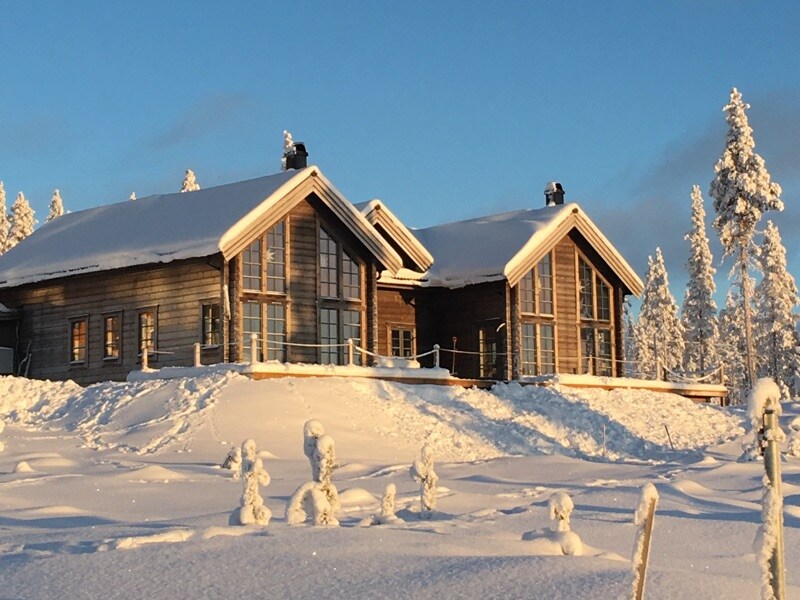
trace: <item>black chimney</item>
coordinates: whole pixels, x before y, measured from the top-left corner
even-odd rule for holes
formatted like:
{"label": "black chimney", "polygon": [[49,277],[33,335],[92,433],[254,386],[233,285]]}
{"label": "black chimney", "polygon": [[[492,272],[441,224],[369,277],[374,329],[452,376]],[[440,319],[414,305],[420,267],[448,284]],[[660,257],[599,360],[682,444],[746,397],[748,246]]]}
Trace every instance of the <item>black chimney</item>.
{"label": "black chimney", "polygon": [[554,181],[547,183],[544,191],[546,202],[546,206],[564,205],[564,189],[560,183]]}
{"label": "black chimney", "polygon": [[291,148],[285,152],[284,156],[285,166],[285,170],[294,169],[301,169],[307,167],[307,161],[308,153],[303,142],[297,142],[292,144]]}

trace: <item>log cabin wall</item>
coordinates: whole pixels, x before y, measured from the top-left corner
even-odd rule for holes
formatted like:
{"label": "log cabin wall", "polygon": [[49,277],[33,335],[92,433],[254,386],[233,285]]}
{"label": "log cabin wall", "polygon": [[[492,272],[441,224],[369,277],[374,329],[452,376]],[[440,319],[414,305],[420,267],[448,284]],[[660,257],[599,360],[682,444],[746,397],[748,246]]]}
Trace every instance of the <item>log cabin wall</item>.
{"label": "log cabin wall", "polygon": [[392,286],[378,284],[377,293],[377,345],[379,354],[388,356],[392,356],[391,333],[392,329],[410,331],[412,336],[412,345],[410,354],[428,351],[432,348],[419,346],[418,342],[416,290],[412,287]]}
{"label": "log cabin wall", "polygon": [[[220,303],[221,293],[220,281],[221,255],[211,257],[178,261],[171,263],[121,269],[94,274],[80,275],[0,291],[0,303],[24,309],[20,327],[20,354],[30,348],[31,358],[28,373],[30,377],[65,380],[70,378],[83,385],[105,380],[123,380],[131,370],[140,368],[138,341],[138,318],[140,310],[153,310],[156,318],[156,351],[164,353],[149,356],[152,367],[187,365],[193,364],[195,343],[201,341],[201,308],[203,303]],[[70,361],[70,318],[88,317],[86,364],[72,365]],[[121,322],[120,359],[104,359],[104,315],[119,315]],[[222,346],[204,350],[204,361],[219,363],[222,359]]]}

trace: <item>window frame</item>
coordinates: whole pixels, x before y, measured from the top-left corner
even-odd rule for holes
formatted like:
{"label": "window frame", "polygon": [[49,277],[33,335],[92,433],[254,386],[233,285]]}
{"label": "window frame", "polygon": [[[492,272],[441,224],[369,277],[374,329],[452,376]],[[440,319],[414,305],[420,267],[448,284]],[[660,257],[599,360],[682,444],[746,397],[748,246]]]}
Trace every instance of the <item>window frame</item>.
{"label": "window frame", "polygon": [[142,343],[145,339],[142,335],[142,319],[143,315],[148,314],[152,317],[152,332],[150,338],[148,348],[148,362],[155,362],[158,358],[158,306],[141,307],[137,311],[136,327],[137,335],[137,357],[141,362],[142,354]]}
{"label": "window frame", "polygon": [[[554,320],[535,320],[527,319],[520,323],[520,371],[522,376],[538,376],[554,374],[557,372],[558,359],[557,328]],[[544,337],[542,333],[543,328],[548,328],[552,335],[548,337],[552,345],[551,349],[545,348],[543,343]],[[532,340],[532,347],[526,347],[526,340]],[[528,327],[532,334],[526,333]],[[546,356],[549,360],[545,361]]]}
{"label": "window frame", "polygon": [[[518,283],[517,303],[520,315],[548,317],[554,318],[556,310],[556,299],[554,261],[553,251],[551,249],[537,261],[530,270],[525,273]],[[544,288],[541,284],[541,275],[542,265],[546,260],[549,265],[549,272],[547,276],[550,282],[550,287]],[[542,310],[542,293],[543,289],[549,289],[549,296],[550,312]]]}
{"label": "window frame", "polygon": [[[222,343],[222,315],[223,313],[221,304],[219,300],[202,300],[199,304],[200,311],[199,336],[199,340],[202,349],[216,349],[220,347]],[[210,322],[214,323],[214,317],[213,313],[215,307],[217,312],[216,323],[216,331],[206,328],[206,309],[208,306],[211,310],[209,317]],[[216,334],[216,342],[210,342],[206,335]]]}
{"label": "window frame", "polygon": [[[123,346],[123,311],[108,311],[101,314],[103,328],[102,329],[103,336],[102,351],[102,356],[104,364],[120,362],[122,358]],[[108,324],[109,320],[113,320],[117,325],[109,330]],[[116,347],[116,354],[109,354],[109,347]],[[109,334],[113,336],[109,342]]]}
{"label": "window frame", "polygon": [[[410,358],[416,355],[416,326],[398,323],[389,323],[387,326],[387,355],[394,358]],[[402,352],[406,347],[404,343],[402,334],[409,333],[408,348],[408,354],[395,354],[394,335],[398,331],[398,349]]]}
{"label": "window frame", "polygon": [[[260,235],[249,243],[239,254],[240,265],[238,279],[242,295],[264,295],[286,297],[289,286],[289,269],[287,268],[289,259],[289,220],[288,216],[275,222]],[[269,258],[279,250],[281,262],[275,263]],[[271,266],[280,264],[280,273],[275,273]],[[280,289],[271,289],[276,281],[281,282]],[[258,286],[254,287],[251,281],[258,281]],[[257,261],[252,257],[257,254]],[[254,269],[257,274],[253,274]]]}
{"label": "window frame", "polygon": [[[578,251],[577,256],[578,335],[579,361],[582,372],[600,376],[613,376],[616,357],[615,333],[616,329],[614,306],[615,289],[586,256]],[[586,316],[583,309],[586,305],[583,297],[585,293],[583,284],[584,273],[587,269],[591,276],[591,316]],[[608,335],[608,343],[604,345],[603,340],[604,335]],[[604,289],[605,294],[600,291]]]}
{"label": "window frame", "polygon": [[[69,344],[68,351],[69,367],[86,367],[88,363],[90,344],[89,332],[90,320],[89,314],[82,314],[73,316],[68,318],[68,334]],[[76,348],[83,348],[83,358],[78,360],[74,359],[74,354],[76,349],[74,333],[74,325],[80,323],[84,323],[83,341],[83,345]]]}

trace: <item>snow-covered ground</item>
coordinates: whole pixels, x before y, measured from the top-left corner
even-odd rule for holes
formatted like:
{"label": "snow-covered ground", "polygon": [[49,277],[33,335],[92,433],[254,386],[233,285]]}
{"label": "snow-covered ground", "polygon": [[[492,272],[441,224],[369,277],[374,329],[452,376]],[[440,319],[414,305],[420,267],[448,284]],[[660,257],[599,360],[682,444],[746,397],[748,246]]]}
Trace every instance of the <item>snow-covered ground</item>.
{"label": "snow-covered ground", "polygon": [[[89,387],[0,377],[0,414],[5,422],[0,455],[0,598],[302,598],[324,596],[334,598],[623,598],[629,595],[635,528],[632,521],[643,484],[653,482],[660,496],[646,589],[648,598],[758,598],[759,574],[752,545],[760,519],[762,464],[738,462],[746,424],[743,412],[696,404],[676,396],[640,391],[567,390],[500,385],[493,392],[436,386],[414,386],[368,380],[306,378],[252,381],[234,373],[207,373],[192,378],[97,384]],[[311,476],[303,447],[303,423],[318,418],[335,441],[339,465],[333,477],[342,503],[338,529],[286,525],[284,512],[288,497]],[[274,517],[266,528],[229,526],[229,516],[238,507],[243,485],[219,466],[232,446],[253,437],[272,482],[260,492]],[[800,459],[783,462],[789,597],[800,597]],[[583,543],[583,556],[557,556],[541,541],[550,525],[547,502],[555,491],[567,491],[574,503],[570,526]],[[432,520],[419,520],[419,488],[408,472],[425,442],[432,448],[439,478],[438,503]],[[361,519],[380,513],[380,497],[389,482],[397,487],[397,513],[403,522],[360,528]],[[800,405],[784,405],[784,423],[800,414]]]}

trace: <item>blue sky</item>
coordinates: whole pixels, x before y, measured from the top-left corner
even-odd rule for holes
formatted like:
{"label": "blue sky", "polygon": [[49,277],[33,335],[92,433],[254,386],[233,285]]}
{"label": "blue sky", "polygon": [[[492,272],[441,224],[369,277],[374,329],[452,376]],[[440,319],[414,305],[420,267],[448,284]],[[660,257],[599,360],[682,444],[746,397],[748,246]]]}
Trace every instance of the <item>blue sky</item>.
{"label": "blue sky", "polygon": [[67,209],[74,210],[179,189],[185,168],[192,168],[203,187],[278,171],[284,128],[307,144],[311,158],[352,202],[381,197],[402,220],[415,227],[541,204],[546,181],[562,181],[569,200],[579,201],[643,276],[647,255],[661,244],[679,300],[686,250],[682,235],[689,227],[689,192],[695,182],[706,192],[727,131],[721,108],[735,85],[748,101],[757,146],[775,180],[783,186],[786,211],[777,218],[796,275],[800,273],[800,209],[800,4],[789,2],[377,2],[80,2],[0,1],[0,172],[10,203],[22,189],[43,221],[53,189],[60,188]]}

